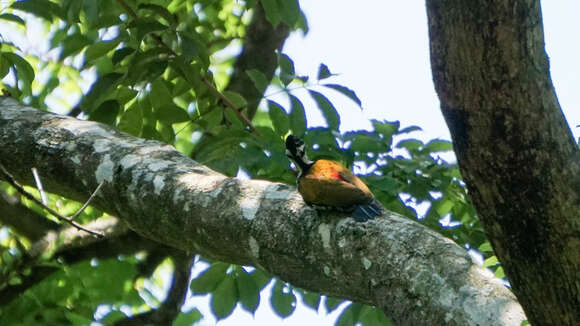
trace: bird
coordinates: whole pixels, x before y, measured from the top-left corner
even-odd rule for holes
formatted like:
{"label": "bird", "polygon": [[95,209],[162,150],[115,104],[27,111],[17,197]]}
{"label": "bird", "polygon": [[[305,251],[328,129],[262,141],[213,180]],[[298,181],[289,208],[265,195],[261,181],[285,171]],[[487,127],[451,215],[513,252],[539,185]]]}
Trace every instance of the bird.
{"label": "bird", "polygon": [[343,165],[335,161],[320,159],[313,161],[309,160],[305,150],[305,143],[299,138],[291,134],[286,137],[286,155],[298,170],[297,183],[298,191],[306,203],[317,208],[352,212],[352,217],[360,223],[376,217],[382,215],[382,208],[366,184]]}

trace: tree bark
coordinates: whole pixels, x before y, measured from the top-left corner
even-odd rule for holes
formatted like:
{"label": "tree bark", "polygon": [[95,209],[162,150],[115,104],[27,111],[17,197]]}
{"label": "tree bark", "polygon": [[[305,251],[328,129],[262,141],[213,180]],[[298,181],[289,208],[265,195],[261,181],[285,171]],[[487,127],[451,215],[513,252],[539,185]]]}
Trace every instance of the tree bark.
{"label": "tree bark", "polygon": [[560,109],[550,77],[548,58],[545,52],[540,4],[540,0],[450,1],[427,0],[427,5],[432,69],[435,86],[441,102],[441,108],[450,129],[460,169],[487,234],[513,288],[533,325],[576,325],[580,319],[580,154]]}
{"label": "tree bark", "polygon": [[245,37],[242,51],[236,60],[227,90],[237,92],[243,95],[247,102],[247,117],[251,120],[254,116],[260,101],[264,94],[256,88],[246,72],[252,69],[256,69],[263,73],[268,81],[272,79],[278,64],[277,55],[276,51],[281,51],[284,43],[290,32],[290,28],[285,23],[281,23],[276,27],[267,21],[263,6],[259,3],[253,8],[253,16]]}
{"label": "tree bark", "polygon": [[465,250],[451,241],[413,221],[390,212],[380,218],[364,223],[358,223],[342,213],[319,213],[307,206],[293,186],[257,180],[244,181],[226,177],[183,156],[172,147],[158,142],[135,138],[98,123],[78,120],[25,107],[8,98],[0,98],[0,161],[19,181],[31,184],[33,180],[29,172],[32,166],[38,169],[46,189],[72,199],[84,201],[102,180],[106,182],[93,201],[93,205],[122,219],[135,231],[143,236],[188,252],[194,251],[226,262],[260,267],[299,287],[380,307],[398,325],[519,325],[525,317],[514,296],[488,271],[474,264]]}

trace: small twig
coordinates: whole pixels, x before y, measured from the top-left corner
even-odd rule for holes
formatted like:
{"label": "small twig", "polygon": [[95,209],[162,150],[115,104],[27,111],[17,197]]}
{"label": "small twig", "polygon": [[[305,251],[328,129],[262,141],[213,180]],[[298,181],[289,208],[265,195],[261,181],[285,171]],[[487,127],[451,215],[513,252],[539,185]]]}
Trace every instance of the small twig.
{"label": "small twig", "polygon": [[[234,104],[222,93],[205,77],[201,76],[200,79],[205,86],[226,105],[226,107],[232,110],[236,115],[250,130],[250,131],[258,136],[262,136],[255,128],[252,124],[250,120],[244,115],[238,107]],[[175,57],[179,55],[175,51],[164,42],[160,35],[153,33],[149,34],[154,38],[157,43]],[[125,10],[133,19],[137,19],[138,17],[137,13],[123,0],[117,0]]]}
{"label": "small twig", "polygon": [[13,177],[1,163],[0,165],[0,174],[4,176],[5,180],[17,190],[21,194],[27,198],[43,208],[52,215],[58,219],[64,221],[77,229],[88,233],[100,238],[104,237],[102,234],[88,229],[61,215],[57,212],[43,203],[31,194],[24,189]]}
{"label": "small twig", "polygon": [[39,191],[42,202],[45,205],[47,205],[47,200],[40,177],[38,173],[38,171],[34,166],[31,170],[38,190]]}
{"label": "small twig", "polygon": [[71,222],[79,216],[86,208],[94,198],[98,192],[104,184],[105,181],[103,180],[97,187],[88,199],[80,209],[73,215],[67,218],[70,222]]}

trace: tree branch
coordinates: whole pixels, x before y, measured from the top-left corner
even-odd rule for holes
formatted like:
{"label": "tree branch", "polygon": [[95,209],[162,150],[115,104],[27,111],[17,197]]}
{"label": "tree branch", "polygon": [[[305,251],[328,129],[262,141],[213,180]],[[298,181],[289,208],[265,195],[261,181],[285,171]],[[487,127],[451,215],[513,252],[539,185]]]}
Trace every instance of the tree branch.
{"label": "tree branch", "polygon": [[278,66],[276,51],[282,49],[284,42],[289,34],[290,29],[286,24],[281,23],[275,28],[267,20],[262,6],[259,2],[253,9],[252,21],[248,27],[242,51],[236,60],[233,72],[227,90],[234,91],[242,94],[247,101],[248,105],[247,115],[249,119],[253,118],[263,94],[256,88],[246,72],[252,69],[256,69],[263,73],[268,81],[272,79],[275,71]]}
{"label": "tree branch", "polygon": [[193,256],[185,254],[181,252],[175,252],[172,256],[174,266],[173,275],[170,288],[168,290],[167,297],[159,308],[126,318],[115,323],[115,326],[150,325],[158,326],[171,325],[180,313],[180,309],[185,300],[189,283],[193,260]]}
{"label": "tree branch", "polygon": [[258,180],[244,181],[226,177],[185,157],[171,146],[156,141],[138,139],[101,124],[56,115],[20,105],[14,99],[4,98],[0,100],[0,161],[22,182],[32,183],[29,170],[33,165],[42,173],[46,190],[82,201],[103,179],[108,181],[93,201],[93,205],[122,219],[135,231],[143,236],[188,252],[198,252],[208,257],[232,263],[257,266],[299,287],[380,307],[392,320],[401,325],[518,325],[525,317],[514,296],[489,272],[474,264],[465,250],[438,234],[410,220],[388,211],[384,217],[364,223],[358,223],[341,213],[319,213],[307,206],[293,186]]}

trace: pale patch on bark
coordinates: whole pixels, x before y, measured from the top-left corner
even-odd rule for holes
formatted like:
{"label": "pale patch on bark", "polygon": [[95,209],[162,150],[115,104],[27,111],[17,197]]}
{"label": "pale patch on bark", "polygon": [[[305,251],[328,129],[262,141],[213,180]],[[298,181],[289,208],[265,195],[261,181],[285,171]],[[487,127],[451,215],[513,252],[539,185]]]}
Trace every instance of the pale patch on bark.
{"label": "pale patch on bark", "polygon": [[257,212],[260,206],[261,198],[262,197],[254,196],[247,196],[245,197],[244,197],[239,201],[239,205],[242,211],[242,213],[243,217],[249,220],[250,220],[254,219]]}
{"label": "pale patch on bark", "polygon": [[295,190],[286,185],[278,184],[272,184],[268,183],[270,184],[265,188],[264,194],[265,192],[265,198],[268,199],[276,199],[287,200],[293,194]]}
{"label": "pale patch on bark", "polygon": [[363,256],[361,260],[363,265],[365,269],[365,270],[369,270],[372,265],[372,263],[368,258],[364,257]]}
{"label": "pale patch on bark", "polygon": [[105,180],[109,182],[112,182],[113,178],[113,173],[114,163],[111,159],[109,154],[106,154],[101,163],[97,168],[95,172],[95,177],[97,182],[99,183]]}
{"label": "pale patch on bark", "polygon": [[330,251],[331,248],[330,243],[330,239],[331,233],[330,226],[324,223],[319,225],[318,229],[318,233],[320,234],[323,246],[323,247],[326,251]]}
{"label": "pale patch on bark", "polygon": [[78,136],[84,133],[88,133],[95,134],[101,137],[106,138],[111,137],[110,132],[106,130],[99,125],[91,121],[87,121],[72,119],[63,119],[61,120],[53,120],[58,128],[66,129],[72,133],[76,136]]}
{"label": "pale patch on bark", "polygon": [[96,139],[93,143],[93,147],[95,152],[98,153],[102,153],[108,151],[110,148],[110,144],[111,144],[110,140],[106,139]]}
{"label": "pale patch on bark", "polygon": [[154,190],[155,194],[159,195],[165,186],[164,177],[160,175],[156,175],[153,181],[154,186]]}
{"label": "pale patch on bark", "polygon": [[260,249],[259,245],[257,241],[254,237],[250,236],[249,239],[249,246],[251,255],[255,258],[259,258],[259,253]]}
{"label": "pale patch on bark", "polygon": [[130,168],[142,161],[143,159],[139,156],[131,154],[129,154],[125,156],[120,160],[121,165],[125,170]]}

